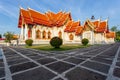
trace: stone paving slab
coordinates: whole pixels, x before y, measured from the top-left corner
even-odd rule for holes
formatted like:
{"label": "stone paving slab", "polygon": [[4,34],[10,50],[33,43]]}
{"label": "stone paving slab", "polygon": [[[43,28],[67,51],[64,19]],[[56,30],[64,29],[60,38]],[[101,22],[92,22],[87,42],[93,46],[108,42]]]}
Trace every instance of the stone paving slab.
{"label": "stone paving slab", "polygon": [[97,58],[101,58],[104,59],[102,58],[112,60],[115,58],[111,56],[102,55],[98,55]]}
{"label": "stone paving slab", "polygon": [[8,65],[12,65],[24,62],[28,62],[30,60],[28,60],[24,58],[25,59],[19,59],[11,61],[8,61]]}
{"label": "stone paving slab", "polygon": [[88,61],[85,63],[81,65],[89,68],[94,69],[101,72],[106,73],[108,73],[108,71],[110,67],[110,66],[99,63]]}
{"label": "stone paving slab", "polygon": [[3,62],[3,59],[0,59],[0,62]]}
{"label": "stone paving slab", "polygon": [[85,59],[83,60],[90,58],[90,56],[80,55],[76,55],[78,56],[74,56],[81,59]]}
{"label": "stone paving slab", "polygon": [[[32,49],[28,49],[17,47],[3,47],[3,53],[5,57],[8,64],[6,64],[8,67],[4,67],[4,64],[1,68],[0,66],[0,74],[1,75],[0,80],[1,80],[11,76],[12,80],[105,80],[112,75],[113,77],[113,80],[120,80],[120,71],[119,62],[120,62],[119,58],[120,52],[118,49],[120,44],[117,43],[113,45],[112,45],[90,46],[92,47],[85,48],[75,49],[77,50],[63,51],[58,52],[56,51],[50,51],[50,52],[34,50]],[[9,75],[5,76],[5,74],[10,70]],[[110,69],[113,68],[113,74],[111,74],[111,73]],[[0,60],[0,64],[3,62],[5,64],[4,62],[1,58]],[[116,54],[119,52],[118,57]],[[113,60],[115,64],[113,64]],[[5,68],[5,70],[3,70],[3,68]],[[7,72],[6,69],[7,68]]]}
{"label": "stone paving slab", "polygon": [[57,80],[65,80],[61,78],[56,78],[58,79],[54,79]]}
{"label": "stone paving slab", "polygon": [[38,68],[37,68],[33,70],[30,70],[26,72],[22,73],[12,76],[13,80],[49,80],[56,76],[55,74],[47,70],[42,67]]}
{"label": "stone paving slab", "polygon": [[98,58],[96,57],[91,60],[97,61],[108,64],[112,64],[112,60],[108,60],[103,58]]}
{"label": "stone paving slab", "polygon": [[119,66],[120,68],[120,61],[116,63],[116,66]]}
{"label": "stone paving slab", "polygon": [[75,57],[70,57],[70,58],[63,60],[66,61],[76,64],[79,64],[85,60],[74,58]]}
{"label": "stone paving slab", "polygon": [[0,78],[5,76],[4,68],[0,68]]}
{"label": "stone paving slab", "polygon": [[58,61],[52,58],[45,58],[43,59],[37,60],[37,62],[43,65],[46,64],[56,61]]}
{"label": "stone paving slab", "polygon": [[120,68],[115,68],[114,71],[114,76],[119,77],[120,79]]}
{"label": "stone paving slab", "polygon": [[62,62],[61,63],[60,61],[49,65],[47,65],[47,67],[59,73],[61,73],[73,67],[74,67],[74,65]]}
{"label": "stone paving slab", "polygon": [[0,62],[0,68],[3,67],[4,67],[4,63],[2,62]]}
{"label": "stone paving slab", "polygon": [[69,78],[67,79],[70,80],[105,80],[106,78],[106,76],[98,74],[88,70],[78,67],[74,69],[67,73],[65,77]]}
{"label": "stone paving slab", "polygon": [[116,60],[120,61],[120,57]]}
{"label": "stone paving slab", "polygon": [[11,73],[12,73],[24,70],[32,68],[38,66],[38,65],[32,62],[28,62],[21,64],[12,66],[10,67]]}
{"label": "stone paving slab", "polygon": [[45,58],[45,56],[42,56],[39,55],[35,56],[29,56],[31,59],[36,60],[43,58]]}
{"label": "stone paving slab", "polygon": [[56,55],[58,56],[54,56],[59,59],[63,59],[69,56],[63,55]]}
{"label": "stone paving slab", "polygon": [[21,57],[13,57],[7,58],[7,61],[15,61],[19,59],[19,60],[24,59],[24,58],[20,56]]}

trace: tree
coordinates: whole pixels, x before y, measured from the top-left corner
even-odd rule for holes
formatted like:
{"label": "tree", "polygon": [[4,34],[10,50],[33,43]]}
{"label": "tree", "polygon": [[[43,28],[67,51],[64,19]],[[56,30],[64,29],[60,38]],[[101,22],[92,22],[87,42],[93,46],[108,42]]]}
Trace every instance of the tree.
{"label": "tree", "polygon": [[6,32],[5,34],[4,32],[4,36],[7,42],[11,43],[11,41],[13,38],[14,33],[10,32]]}
{"label": "tree", "polygon": [[116,34],[116,38],[115,39],[116,41],[120,41],[120,30],[116,27],[118,26],[113,26],[110,30],[115,32]]}
{"label": "tree", "polygon": [[0,38],[2,38],[2,35],[0,33]]}
{"label": "tree", "polygon": [[119,30],[116,28],[118,27],[114,26],[109,30],[116,32]]}
{"label": "tree", "polygon": [[120,31],[119,29],[116,33],[116,41],[120,41]]}

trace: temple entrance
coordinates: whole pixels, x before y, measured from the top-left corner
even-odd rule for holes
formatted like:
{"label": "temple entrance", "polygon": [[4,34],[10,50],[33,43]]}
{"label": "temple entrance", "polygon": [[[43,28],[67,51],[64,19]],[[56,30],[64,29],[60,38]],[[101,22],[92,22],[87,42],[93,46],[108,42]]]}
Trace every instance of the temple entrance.
{"label": "temple entrance", "polygon": [[73,34],[70,34],[69,36],[69,40],[73,40],[74,37]]}
{"label": "temple entrance", "polygon": [[43,39],[46,39],[46,31],[43,31],[42,36],[43,34]]}
{"label": "temple entrance", "polygon": [[51,33],[52,32],[48,31],[48,39],[51,39]]}
{"label": "temple entrance", "polygon": [[60,38],[62,38],[62,33],[63,32],[59,31],[58,36]]}
{"label": "temple entrance", "polygon": [[28,38],[31,38],[32,36],[32,32],[31,27],[28,31]]}
{"label": "temple entrance", "polygon": [[40,30],[37,30],[36,33],[36,39],[40,39],[41,38],[40,34]]}

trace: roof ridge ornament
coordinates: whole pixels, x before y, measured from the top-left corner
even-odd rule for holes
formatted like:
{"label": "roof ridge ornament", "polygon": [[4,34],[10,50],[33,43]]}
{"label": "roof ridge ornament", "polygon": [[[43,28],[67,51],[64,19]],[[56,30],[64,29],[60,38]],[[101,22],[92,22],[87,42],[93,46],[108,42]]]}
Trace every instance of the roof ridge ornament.
{"label": "roof ridge ornament", "polygon": [[31,9],[28,5],[28,8],[26,9]]}
{"label": "roof ridge ornament", "polygon": [[20,9],[25,9],[21,6],[19,6]]}

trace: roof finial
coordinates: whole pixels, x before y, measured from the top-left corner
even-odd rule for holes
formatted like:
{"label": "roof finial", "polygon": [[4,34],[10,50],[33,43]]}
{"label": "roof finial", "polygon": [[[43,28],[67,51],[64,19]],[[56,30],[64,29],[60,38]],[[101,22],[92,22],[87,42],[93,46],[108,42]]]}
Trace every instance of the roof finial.
{"label": "roof finial", "polygon": [[29,5],[27,8],[28,9],[30,9]]}
{"label": "roof finial", "polygon": [[21,9],[23,9],[23,6],[22,8],[20,4],[19,7]]}
{"label": "roof finial", "polygon": [[69,12],[71,12],[71,7],[70,10]]}
{"label": "roof finial", "polygon": [[100,16],[99,21],[101,21],[102,17],[103,16]]}
{"label": "roof finial", "polygon": [[109,15],[106,20],[108,21],[109,19]]}
{"label": "roof finial", "polygon": [[93,14],[91,17],[91,20],[94,20],[95,18]]}

